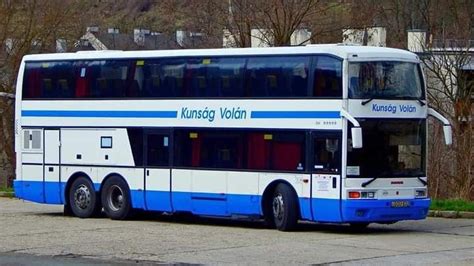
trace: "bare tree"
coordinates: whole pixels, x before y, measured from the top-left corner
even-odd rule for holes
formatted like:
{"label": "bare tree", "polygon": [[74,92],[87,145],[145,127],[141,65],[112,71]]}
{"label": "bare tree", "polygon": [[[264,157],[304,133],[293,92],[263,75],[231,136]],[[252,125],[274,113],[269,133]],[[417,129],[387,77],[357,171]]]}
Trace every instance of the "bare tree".
{"label": "bare tree", "polygon": [[23,56],[28,53],[49,52],[55,52],[57,39],[70,40],[77,40],[83,28],[84,18],[83,12],[87,9],[88,5],[87,1],[68,0],[64,1],[58,0],[41,1],[33,0],[23,1],[3,1],[0,5],[0,14],[2,18],[0,25],[0,40],[1,44],[0,57],[0,132],[0,179],[0,185],[10,185],[14,175],[15,159],[14,146],[14,98],[17,72]]}
{"label": "bare tree", "polygon": [[[425,47],[424,54],[421,58],[424,64],[428,82],[427,85],[430,104],[447,116],[452,123],[453,127],[454,144],[451,150],[440,150],[436,143],[431,143],[430,147],[433,151],[430,162],[434,164],[431,173],[437,179],[448,179],[440,182],[445,182],[448,187],[452,187],[453,191],[447,191],[448,195],[468,200],[474,196],[474,177],[472,172],[474,159],[473,154],[473,129],[472,125],[473,111],[472,105],[474,85],[474,71],[472,67],[474,60],[474,50],[470,49],[467,42],[459,42],[455,43],[443,41],[442,45]],[[448,153],[452,158],[445,158]],[[434,135],[438,130],[434,128]]]}
{"label": "bare tree", "polygon": [[[309,29],[313,34],[298,44],[302,44],[309,40],[315,41],[317,37],[321,37],[325,34],[330,33],[336,33],[338,39],[340,39],[340,31],[343,27],[342,16],[337,16],[343,14],[346,10],[345,5],[337,1],[311,0],[302,1],[296,0],[248,1],[250,0],[230,0],[228,17],[226,27],[235,39],[236,46],[241,47],[246,47],[251,45],[251,38],[258,38],[264,44],[270,46],[283,46],[290,45],[292,36],[297,29]],[[252,29],[257,29],[257,34],[252,34]]]}

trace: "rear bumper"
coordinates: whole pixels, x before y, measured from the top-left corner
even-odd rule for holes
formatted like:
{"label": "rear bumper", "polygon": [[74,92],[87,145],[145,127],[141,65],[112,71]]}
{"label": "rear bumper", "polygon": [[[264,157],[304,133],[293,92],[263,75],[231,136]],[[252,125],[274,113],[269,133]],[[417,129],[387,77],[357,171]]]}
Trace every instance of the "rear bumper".
{"label": "rear bumper", "polygon": [[346,200],[342,201],[342,214],[343,222],[384,222],[389,223],[404,220],[415,220],[426,219],[431,201],[430,199],[410,199],[408,200],[401,200],[409,202],[409,206],[398,208],[391,207],[391,203],[395,201],[401,201],[399,200]]}

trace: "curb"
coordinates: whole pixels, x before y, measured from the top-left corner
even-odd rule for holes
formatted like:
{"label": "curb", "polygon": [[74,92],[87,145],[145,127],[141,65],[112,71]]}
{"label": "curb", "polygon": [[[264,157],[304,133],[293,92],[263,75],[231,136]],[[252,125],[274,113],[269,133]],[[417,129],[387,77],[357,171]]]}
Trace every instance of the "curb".
{"label": "curb", "polygon": [[2,197],[13,198],[14,196],[14,192],[0,192],[0,197]]}
{"label": "curb", "polygon": [[428,214],[429,217],[433,217],[450,218],[457,218],[474,219],[474,212],[456,211],[444,211],[434,210],[430,210]]}

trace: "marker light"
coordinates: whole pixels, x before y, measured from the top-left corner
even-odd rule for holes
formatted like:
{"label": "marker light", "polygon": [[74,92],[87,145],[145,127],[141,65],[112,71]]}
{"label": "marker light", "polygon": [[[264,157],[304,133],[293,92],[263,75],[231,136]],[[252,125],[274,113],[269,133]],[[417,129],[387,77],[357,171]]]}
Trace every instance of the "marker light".
{"label": "marker light", "polygon": [[416,190],[415,193],[415,197],[419,198],[424,197],[426,197],[426,190]]}
{"label": "marker light", "polygon": [[361,197],[361,193],[357,191],[350,191],[349,194],[349,198],[359,198]]}

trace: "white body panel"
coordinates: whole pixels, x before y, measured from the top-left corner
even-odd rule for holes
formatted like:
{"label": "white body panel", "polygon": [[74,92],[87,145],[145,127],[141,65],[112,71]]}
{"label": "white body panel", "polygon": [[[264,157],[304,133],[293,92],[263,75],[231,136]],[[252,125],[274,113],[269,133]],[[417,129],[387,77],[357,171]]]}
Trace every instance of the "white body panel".
{"label": "white body panel", "polygon": [[44,148],[45,152],[45,164],[59,164],[60,160],[60,134],[59,130],[45,130]]}
{"label": "white body panel", "polygon": [[43,181],[43,166],[41,165],[23,165],[22,169],[23,177],[25,180],[36,181]]}
{"label": "white body panel", "polygon": [[170,180],[171,182],[170,175],[170,169],[153,169],[147,168],[146,171],[147,171],[146,180],[146,188],[147,190],[158,191],[162,191],[169,192],[171,191]]}
{"label": "white body panel", "polygon": [[361,105],[364,100],[349,100],[348,110],[354,117],[377,118],[427,118],[427,105],[421,106],[421,104],[415,100],[383,100],[375,99],[371,101],[365,105]]}
{"label": "white body panel", "polygon": [[111,175],[116,175],[120,176],[125,177],[130,189],[133,190],[144,190],[144,172],[143,168],[131,168],[121,167],[117,168],[111,167],[94,167],[97,171],[97,178],[95,179],[97,184],[101,184],[105,178]]}
{"label": "white body panel", "polygon": [[283,180],[290,184],[295,190],[296,194],[300,197],[309,198],[310,196],[310,184],[309,186],[310,175],[306,174],[280,173],[261,173],[259,176],[259,195],[263,195],[264,192],[270,183],[276,180]]}
{"label": "white body panel", "polygon": [[[92,128],[84,129],[79,129],[68,128],[62,129],[61,136],[61,143],[62,147],[61,152],[61,160],[62,164],[83,165],[109,165],[130,166],[134,166],[133,158],[126,130],[124,129],[96,129]],[[112,137],[112,148],[101,148],[101,137]]]}
{"label": "white body panel", "polygon": [[39,164],[43,163],[43,153],[41,152],[23,152],[21,156],[21,161],[24,163],[30,164],[39,163]]}
{"label": "white body panel", "polygon": [[[320,174],[313,174],[312,177],[312,185],[313,197],[315,198],[336,199],[340,199],[340,176],[336,175]],[[333,182],[335,182],[335,186],[333,186]]]}
{"label": "white body panel", "polygon": [[191,170],[191,192],[196,193],[204,193],[223,194],[227,194],[227,179],[228,177],[227,172],[215,171],[200,171],[202,170],[195,171]]}
{"label": "white body panel", "polygon": [[[24,116],[22,121],[23,125],[73,127],[121,127],[125,125],[129,127],[137,126],[142,127],[227,127],[262,128],[286,128],[341,129],[342,124],[340,119],[333,118],[339,115],[343,100],[151,100],[141,101],[137,100],[119,101],[107,100],[105,101],[23,101],[23,114],[30,112],[31,116]],[[186,113],[195,110],[206,110],[214,112],[214,118],[186,118],[186,114],[182,113]],[[220,113],[225,110],[239,110],[241,115],[235,116],[240,118],[227,118]],[[166,112],[174,117],[160,118],[158,113],[155,117],[142,118],[145,115],[155,115],[149,112]],[[252,114],[274,116],[274,118],[260,118],[252,117]],[[121,114],[113,114],[118,111],[131,112],[122,115],[131,117],[115,117]],[[40,114],[45,111],[54,111],[55,113],[44,116]],[[301,116],[296,118],[281,118],[286,115]],[[305,118],[306,114],[300,112],[316,112]],[[262,114],[257,112],[272,112]]]}

